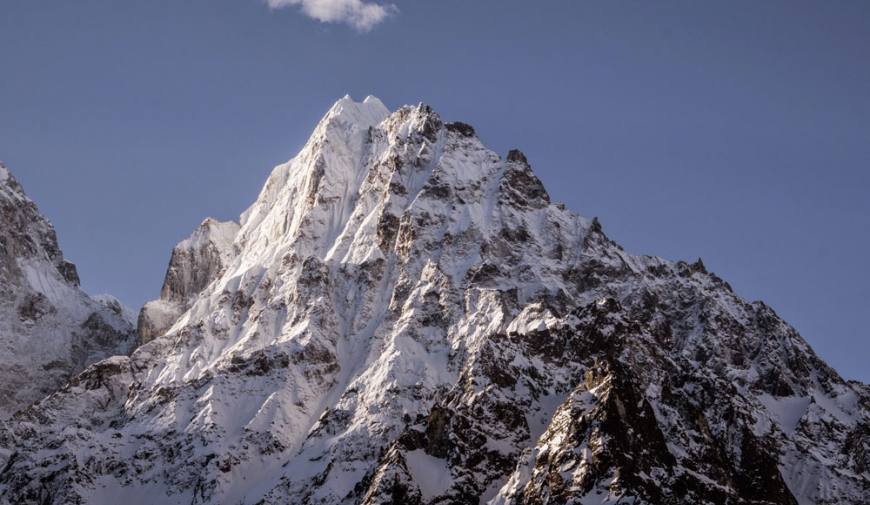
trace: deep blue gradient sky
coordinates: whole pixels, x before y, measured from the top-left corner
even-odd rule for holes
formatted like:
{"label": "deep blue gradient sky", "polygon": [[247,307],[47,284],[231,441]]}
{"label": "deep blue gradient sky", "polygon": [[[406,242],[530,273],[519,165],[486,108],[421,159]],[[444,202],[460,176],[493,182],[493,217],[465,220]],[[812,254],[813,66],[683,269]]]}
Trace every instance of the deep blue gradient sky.
{"label": "deep blue gradient sky", "polygon": [[133,308],[158,295],[170,250],[206,216],[234,220],[253,201],[272,166],[293,156],[331,102],[348,92],[357,99],[373,93],[392,108],[425,100],[447,119],[472,123],[488,146],[503,154],[515,146],[523,150],[555,199],[586,216],[599,216],[606,233],[632,251],[691,261],[699,256],[745,298],[765,300],[806,337],[820,355],[847,377],[870,381],[870,266],[870,1],[637,2],[395,0],[399,12],[367,33],[306,18],[294,9],[269,10],[261,0],[4,0],[0,6],[0,155],[56,227],[64,253],[78,264],[84,287],[92,293],[111,292]]}

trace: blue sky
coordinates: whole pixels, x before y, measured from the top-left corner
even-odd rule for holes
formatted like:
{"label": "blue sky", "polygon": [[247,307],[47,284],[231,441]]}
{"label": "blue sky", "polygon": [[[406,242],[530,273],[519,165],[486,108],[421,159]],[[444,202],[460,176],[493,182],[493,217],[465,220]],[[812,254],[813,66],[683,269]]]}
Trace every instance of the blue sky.
{"label": "blue sky", "polygon": [[867,315],[870,311],[870,47],[870,2],[641,2],[396,0],[390,4],[359,0],[270,0],[273,9],[263,0],[4,0],[0,6],[0,155],[57,228],[64,253],[78,265],[86,290],[113,293],[133,308],[157,296],[171,248],[207,216],[234,219],[254,199],[272,166],[293,156],[331,102],[347,93],[358,99],[373,93],[392,108],[424,100],[448,119],[472,123],[488,146],[503,154],[515,146],[523,150],[555,199],[586,216],[599,216],[607,233],[630,251],[691,260],[699,257],[746,298],[765,300],[804,335],[820,355],[847,377],[870,381]]}

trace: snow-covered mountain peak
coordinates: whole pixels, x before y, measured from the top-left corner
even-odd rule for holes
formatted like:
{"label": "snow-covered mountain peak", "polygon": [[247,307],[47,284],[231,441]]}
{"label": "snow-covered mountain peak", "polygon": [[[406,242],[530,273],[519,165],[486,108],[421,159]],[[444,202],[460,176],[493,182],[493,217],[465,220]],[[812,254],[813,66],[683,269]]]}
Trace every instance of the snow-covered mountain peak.
{"label": "snow-covered mountain peak", "polygon": [[219,221],[210,217],[204,220],[195,230],[190,236],[177,244],[176,248],[181,249],[191,249],[200,248],[210,243],[215,245],[226,257],[232,254],[232,246],[239,228],[239,224],[232,221],[224,222]]}
{"label": "snow-covered mountain peak", "polygon": [[344,127],[353,126],[363,129],[376,125],[382,121],[390,112],[379,99],[371,95],[361,102],[354,101],[349,95],[345,95],[344,97],[336,101],[326,114],[319,124],[318,129],[323,128],[327,128],[337,123]]}
{"label": "snow-covered mountain peak", "polygon": [[30,200],[28,196],[24,193],[23,189],[9,169],[0,162],[0,198],[9,201],[29,202]]}
{"label": "snow-covered mountain peak", "polygon": [[79,283],[78,275],[74,264],[65,260],[59,248],[54,228],[48,220],[40,214],[36,204],[27,196],[22,187],[8,168],[3,167],[3,177],[0,181],[0,215],[4,226],[0,231],[1,244],[5,247],[4,253],[11,259],[50,263],[64,281],[76,287]]}
{"label": "snow-covered mountain peak", "polygon": [[240,226],[232,221],[220,222],[212,218],[207,218],[198,226],[190,236],[177,244],[174,248],[161,293],[163,299],[186,304],[220,274],[222,269],[235,257],[234,242]]}
{"label": "snow-covered mountain peak", "polygon": [[406,106],[390,113],[374,98],[358,103],[346,96],[331,108],[296,157],[276,167],[238,228],[207,221],[173,251],[161,299],[142,308],[151,332],[129,359],[116,358],[94,365],[59,392],[16,418],[6,439],[16,443],[15,457],[0,455],[0,499],[116,503],[151,495],[166,503],[296,503],[312,505],[614,503],[670,503],[811,504],[860,503],[870,490],[870,397],[865,386],[848,384],[817,358],[797,333],[763,304],[747,303],[701,265],[629,254],[603,233],[600,225],[551,202],[525,155],[514,149],[503,158],[485,147],[467,123],[446,123],[427,105]]}
{"label": "snow-covered mountain peak", "polygon": [[[383,105],[383,102],[377,97],[373,95],[367,95],[363,101],[363,103],[369,104],[370,103],[375,103]],[[386,108],[385,105],[384,108]]]}
{"label": "snow-covered mountain peak", "polygon": [[239,231],[239,224],[232,221],[222,222],[207,217],[189,237],[178,243],[173,249],[160,294],[160,298],[146,303],[140,311],[137,322],[137,329],[140,343],[146,343],[161,335],[172,326],[178,316],[188,309],[198,295],[212,282],[219,277],[236,256],[234,243]]}

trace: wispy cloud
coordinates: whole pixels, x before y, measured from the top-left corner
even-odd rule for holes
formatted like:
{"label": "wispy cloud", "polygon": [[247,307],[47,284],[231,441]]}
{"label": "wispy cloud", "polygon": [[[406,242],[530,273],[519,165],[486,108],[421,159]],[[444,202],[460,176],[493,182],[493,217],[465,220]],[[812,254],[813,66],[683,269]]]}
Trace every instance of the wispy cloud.
{"label": "wispy cloud", "polygon": [[398,10],[393,4],[380,4],[364,0],[265,0],[269,6],[276,9],[294,6],[298,6],[305,15],[324,23],[344,23],[360,31],[368,31]]}

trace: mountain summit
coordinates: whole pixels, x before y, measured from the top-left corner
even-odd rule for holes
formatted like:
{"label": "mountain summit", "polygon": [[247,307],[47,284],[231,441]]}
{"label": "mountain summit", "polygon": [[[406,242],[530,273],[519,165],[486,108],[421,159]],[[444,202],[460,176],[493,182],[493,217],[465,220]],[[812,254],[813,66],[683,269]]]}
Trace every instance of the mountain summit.
{"label": "mountain summit", "polygon": [[[720,504],[858,504],[870,497],[870,391],[865,384],[847,383],[815,355],[803,339],[762,302],[746,303],[704,265],[629,254],[605,235],[599,222],[579,217],[551,199],[523,153],[514,149],[503,158],[485,147],[467,123],[446,123],[427,105],[408,106],[391,113],[373,96],[360,103],[345,96],[330,109],[296,157],[274,169],[255,203],[221,234],[208,225],[175,249],[160,300],[171,306],[129,357],[114,357],[91,366],[58,391],[0,426],[0,503],[447,504],[715,503]],[[145,307],[139,329],[156,320]]]}

